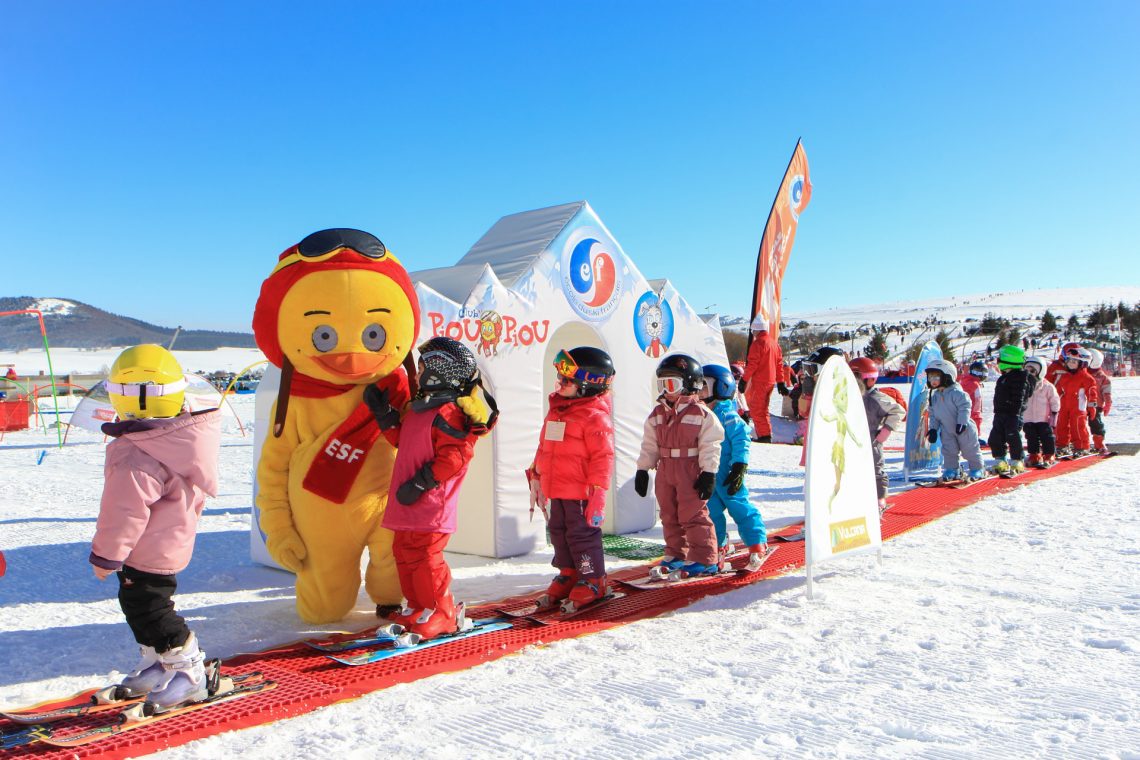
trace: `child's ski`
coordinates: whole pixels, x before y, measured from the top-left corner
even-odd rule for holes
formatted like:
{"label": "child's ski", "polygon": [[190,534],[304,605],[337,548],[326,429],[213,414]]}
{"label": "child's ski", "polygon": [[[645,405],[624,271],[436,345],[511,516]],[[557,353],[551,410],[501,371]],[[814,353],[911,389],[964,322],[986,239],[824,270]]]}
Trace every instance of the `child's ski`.
{"label": "child's ski", "polygon": [[391,623],[379,627],[372,635],[337,641],[305,640],[303,644],[313,649],[327,653],[336,653],[395,641],[403,632],[403,628],[397,624]]}
{"label": "child's ski", "polygon": [[[53,700],[17,710],[0,712],[0,716],[12,722],[26,725],[45,724],[124,708],[145,700],[145,695],[134,697],[116,698],[117,685],[86,690],[63,700]],[[225,677],[235,684],[262,679],[260,671]],[[208,671],[216,671],[220,666],[220,661],[215,659],[205,664]]]}
{"label": "child's ski", "polygon": [[576,607],[569,599],[563,600],[562,604],[557,608],[557,613],[546,622],[555,622],[568,620],[593,610],[605,603],[625,597],[626,594],[619,592],[614,592],[610,587],[604,596],[595,599],[580,607]]}
{"label": "child's ski", "polygon": [[389,658],[452,642],[457,640],[508,629],[512,627],[512,623],[500,621],[493,622],[475,621],[474,626],[465,630],[439,636],[435,638],[421,641],[409,646],[396,647],[394,642],[386,642],[387,646],[353,655],[339,656],[332,654],[324,655],[337,662],[347,665],[354,666],[363,665]]}
{"label": "child's ski", "polygon": [[[115,720],[109,724],[58,737],[53,732],[38,739],[41,743],[62,747],[78,747],[96,742],[170,718],[209,708],[215,705],[276,688],[276,683],[272,681],[247,679],[243,682],[226,684],[227,679],[223,677],[223,686],[203,701],[191,703],[156,714],[148,703],[135,703],[117,715]],[[50,727],[44,727],[50,732]]]}

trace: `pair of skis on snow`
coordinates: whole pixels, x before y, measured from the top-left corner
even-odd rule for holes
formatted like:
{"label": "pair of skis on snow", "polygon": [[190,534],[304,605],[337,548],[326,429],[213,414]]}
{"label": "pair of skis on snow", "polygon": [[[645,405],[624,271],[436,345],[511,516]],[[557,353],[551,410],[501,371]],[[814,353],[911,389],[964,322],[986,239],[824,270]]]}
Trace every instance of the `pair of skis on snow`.
{"label": "pair of skis on snow", "polygon": [[[61,700],[50,701],[19,710],[0,712],[0,718],[20,727],[12,730],[0,730],[0,751],[38,742],[64,748],[79,747],[178,716],[208,708],[253,694],[268,691],[276,687],[276,683],[265,679],[260,672],[231,675],[221,675],[219,660],[208,662],[209,695],[205,700],[187,704],[159,712],[142,697],[115,699],[107,687],[91,689]],[[65,733],[56,730],[61,721],[104,715],[109,719],[92,727]]]}
{"label": "pair of skis on snow", "polygon": [[[731,566],[712,574],[702,574],[690,576],[678,572],[662,573],[656,566],[651,569],[647,577],[628,581],[618,581],[624,585],[642,589],[652,589],[713,582],[732,576],[741,577],[760,572],[768,562],[779,547],[770,546],[755,567],[732,568]],[[739,551],[725,558],[726,562],[741,556],[748,556],[747,552]]]}
{"label": "pair of skis on snow", "polygon": [[[461,611],[457,618],[460,622],[460,629],[454,632],[442,634],[430,639],[422,639],[416,634],[407,632],[401,625],[394,623],[381,626],[370,635],[336,641],[307,640],[301,643],[320,652],[333,661],[350,666],[364,665],[464,639],[504,630],[511,628],[513,623],[502,617],[496,617],[469,621]],[[365,650],[350,654],[354,650]]]}

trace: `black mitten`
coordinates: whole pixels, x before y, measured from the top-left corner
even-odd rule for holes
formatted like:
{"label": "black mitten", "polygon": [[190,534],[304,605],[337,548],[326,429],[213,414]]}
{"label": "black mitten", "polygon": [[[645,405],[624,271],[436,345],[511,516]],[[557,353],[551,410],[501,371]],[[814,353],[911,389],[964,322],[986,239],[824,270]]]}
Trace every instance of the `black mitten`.
{"label": "black mitten", "polygon": [[411,505],[418,501],[425,492],[438,486],[431,472],[431,462],[424,464],[414,476],[399,487],[396,494],[398,501],[404,505]]}
{"label": "black mitten", "polygon": [[364,389],[363,400],[373,414],[381,430],[388,430],[398,425],[400,420],[399,411],[392,406],[390,402],[388,390],[380,388],[374,384],[370,384]]}
{"label": "black mitten", "polygon": [[744,478],[748,465],[744,462],[735,462],[732,465],[725,482],[728,494],[733,495],[740,491],[744,483]]}
{"label": "black mitten", "polygon": [[648,471],[644,470],[638,470],[635,475],[634,484],[635,492],[641,497],[645,497],[648,490]]}
{"label": "black mitten", "polygon": [[694,485],[698,497],[703,501],[707,501],[712,495],[715,484],[715,474],[710,472],[701,472]]}
{"label": "black mitten", "polygon": [[938,441],[938,431],[935,429],[930,429],[927,434],[927,440],[932,444]]}

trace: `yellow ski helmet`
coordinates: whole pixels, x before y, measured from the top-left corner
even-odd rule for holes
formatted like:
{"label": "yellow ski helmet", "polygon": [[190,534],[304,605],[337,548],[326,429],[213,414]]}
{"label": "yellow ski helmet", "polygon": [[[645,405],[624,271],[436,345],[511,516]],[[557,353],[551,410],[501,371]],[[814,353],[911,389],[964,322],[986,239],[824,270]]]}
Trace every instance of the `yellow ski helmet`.
{"label": "yellow ski helmet", "polygon": [[106,386],[112,404],[121,419],[169,418],[177,416],[181,411],[187,384],[178,361],[167,349],[155,344],[142,344],[124,350],[113,363]]}

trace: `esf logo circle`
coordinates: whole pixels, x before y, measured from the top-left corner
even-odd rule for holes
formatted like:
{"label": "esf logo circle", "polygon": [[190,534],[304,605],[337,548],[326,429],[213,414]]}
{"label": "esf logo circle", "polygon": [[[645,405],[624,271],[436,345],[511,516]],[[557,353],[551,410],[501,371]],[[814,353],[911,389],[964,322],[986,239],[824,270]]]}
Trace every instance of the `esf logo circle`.
{"label": "esf logo circle", "polygon": [[621,283],[616,256],[609,251],[609,246],[595,237],[586,236],[568,242],[563,252],[561,264],[563,289],[570,305],[578,315],[590,321],[604,320],[614,309],[621,297]]}

